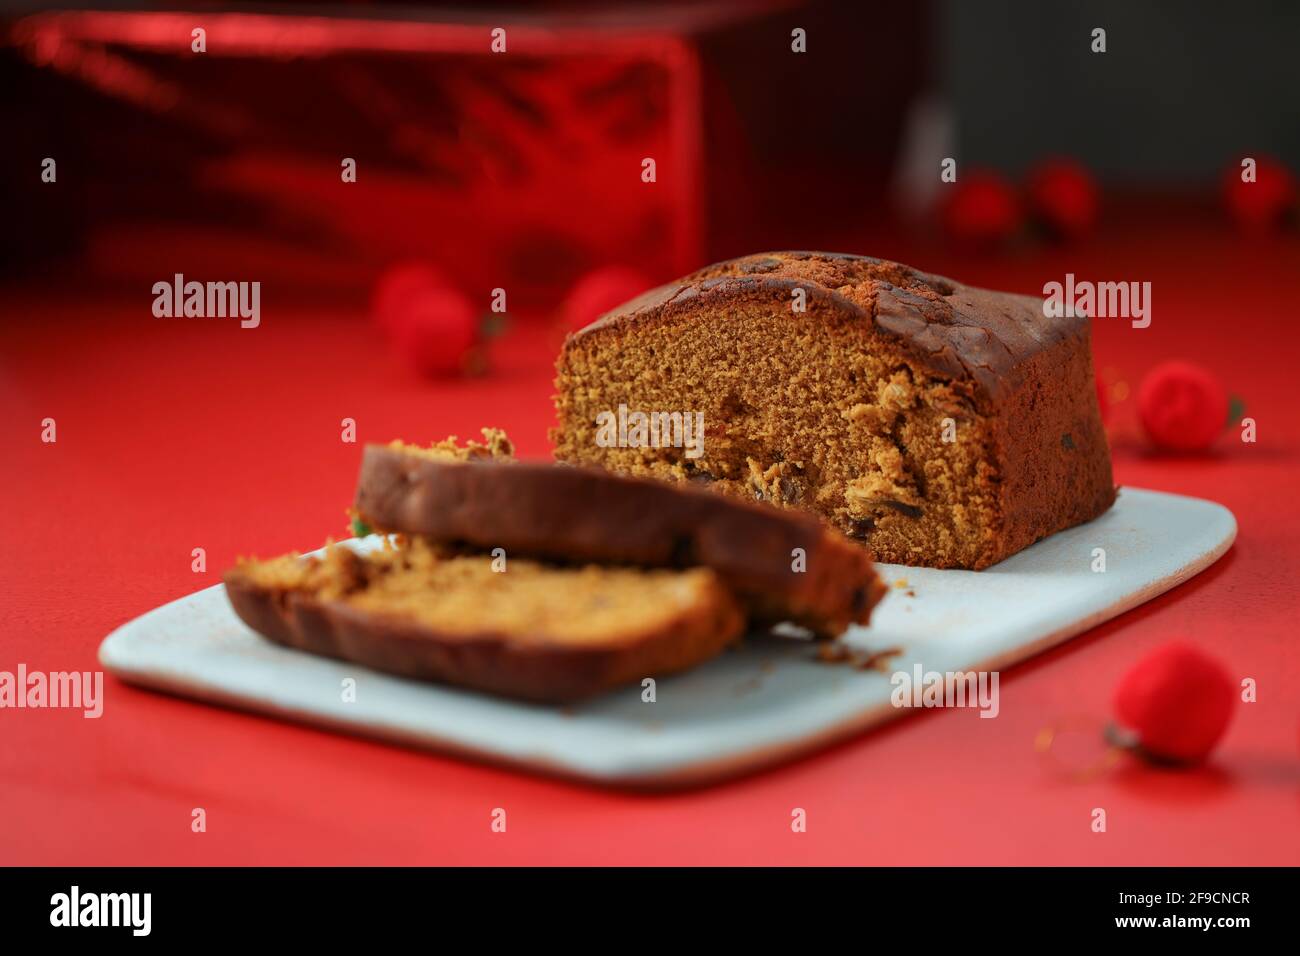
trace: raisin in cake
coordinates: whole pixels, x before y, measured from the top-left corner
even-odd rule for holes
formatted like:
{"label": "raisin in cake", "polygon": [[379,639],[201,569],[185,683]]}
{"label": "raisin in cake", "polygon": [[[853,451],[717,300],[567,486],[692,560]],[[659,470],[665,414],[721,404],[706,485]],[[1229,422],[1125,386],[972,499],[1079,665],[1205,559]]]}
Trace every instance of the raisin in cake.
{"label": "raisin in cake", "polygon": [[[861,256],[810,252],[780,252],[750,256],[714,265],[638,298],[568,338],[557,364],[557,426],[552,433],[557,458],[634,475],[694,482],[723,493],[814,512],[888,562],[981,570],[1057,531],[1090,520],[1108,509],[1115,497],[1108,450],[1095,393],[1087,319],[1045,317],[1039,299],[972,288],[895,263]],[[689,449],[663,441],[626,448],[597,438],[602,413],[617,414],[620,407],[636,412],[704,413],[704,447]]]}

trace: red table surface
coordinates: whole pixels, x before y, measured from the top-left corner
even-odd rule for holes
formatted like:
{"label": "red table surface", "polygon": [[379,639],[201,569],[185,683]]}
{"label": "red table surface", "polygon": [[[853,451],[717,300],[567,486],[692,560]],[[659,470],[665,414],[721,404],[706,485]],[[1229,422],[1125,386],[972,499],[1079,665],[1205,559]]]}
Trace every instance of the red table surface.
{"label": "red table surface", "polygon": [[[912,261],[975,283],[1036,293],[1053,277],[1152,281],[1153,325],[1140,331],[1117,319],[1095,322],[1097,365],[1133,387],[1155,361],[1182,355],[1215,368],[1258,421],[1258,444],[1224,440],[1213,455],[1181,460],[1147,454],[1133,430],[1133,398],[1114,408],[1116,481],[1220,501],[1236,514],[1241,532],[1231,553],[1191,582],[1003,675],[1000,717],[981,721],[973,711],[925,711],[792,764],[720,786],[665,796],[613,792],[417,752],[134,689],[107,676],[102,720],[63,710],[0,710],[0,863],[81,864],[763,864],[1300,864],[1299,656],[1295,649],[1297,558],[1296,277],[1300,275],[1300,242],[1243,240],[1201,221],[1117,230],[1078,249],[1025,248],[1000,259],[964,257],[894,241],[844,240],[841,245]],[[1,298],[0,385],[7,546],[1,553],[0,670],[95,669],[97,645],[110,630],[155,606],[212,584],[237,555],[311,548],[342,530],[361,447],[340,442],[340,419],[356,418],[359,442],[474,435],[484,423],[506,427],[526,457],[547,456],[554,337],[522,318],[495,348],[495,373],[482,379],[430,385],[400,370],[357,309],[289,307],[265,290],[262,327],[243,331],[230,321],[153,319],[148,295],[108,298],[30,284]],[[1176,636],[1195,642],[1258,683],[1258,702],[1241,705],[1210,766],[1181,773],[1128,764],[1085,783],[1051,774],[1032,746],[1040,727],[1077,714],[1103,720],[1118,676],[1148,650]],[[191,572],[191,548],[207,548],[208,573]],[[40,421],[56,418],[58,443],[41,443]],[[191,832],[191,809],[206,809],[207,833]],[[792,808],[806,809],[807,833],[791,832]],[[1094,807],[1107,810],[1108,832],[1091,832]],[[489,828],[496,807],[508,813],[505,835]]]}

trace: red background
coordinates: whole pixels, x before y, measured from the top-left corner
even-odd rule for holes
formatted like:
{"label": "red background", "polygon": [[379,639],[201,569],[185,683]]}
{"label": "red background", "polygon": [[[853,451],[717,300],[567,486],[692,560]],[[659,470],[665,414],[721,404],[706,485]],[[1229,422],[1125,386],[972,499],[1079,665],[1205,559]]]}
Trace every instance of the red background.
{"label": "red background", "polygon": [[[963,257],[893,237],[824,233],[818,245],[897,258],[977,284],[1033,293],[1063,274],[1153,282],[1153,325],[1139,331],[1116,319],[1095,322],[1097,366],[1133,389],[1154,362],[1179,355],[1208,365],[1245,399],[1260,441],[1245,446],[1230,432],[1212,455],[1184,459],[1150,455],[1133,429],[1133,398],[1116,404],[1112,424],[1118,482],[1208,498],[1230,507],[1241,525],[1236,547],[1208,571],[1166,595],[1003,675],[1000,717],[990,722],[965,711],[927,712],[783,768],[717,787],[668,796],[609,792],[400,749],[140,691],[108,678],[102,720],[67,711],[0,711],[0,863],[83,864],[565,863],[1148,864],[1298,864],[1300,657],[1294,650],[1298,561],[1295,297],[1300,251],[1295,238],[1243,240],[1208,213],[1128,209],[1099,239],[1068,251],[1026,246],[999,258]],[[244,331],[232,320],[155,320],[146,293],[115,300],[47,286],[3,289],[0,335],[0,477],[7,496],[7,546],[0,554],[0,669],[95,669],[97,645],[110,630],[148,609],[213,583],[237,555],[310,548],[343,529],[360,447],[340,442],[340,419],[356,418],[359,442],[475,435],[482,424],[506,427],[526,457],[546,456],[555,336],[541,322],[518,321],[494,347],[494,372],[485,378],[431,385],[402,372],[355,307],[290,304],[264,288],[262,327]],[[1258,703],[1242,704],[1209,767],[1183,773],[1126,764],[1089,783],[1071,782],[1048,771],[1031,746],[1040,727],[1075,714],[1102,720],[1118,676],[1148,649],[1174,636],[1192,640],[1259,684]],[[191,573],[191,548],[207,548],[208,574]],[[489,832],[492,808],[508,810],[508,833]],[[790,832],[791,808],[807,809],[808,833]],[[1092,808],[1107,809],[1109,832],[1090,832]],[[40,421],[57,419],[58,443],[42,444]],[[190,832],[192,808],[206,808],[208,832]]]}

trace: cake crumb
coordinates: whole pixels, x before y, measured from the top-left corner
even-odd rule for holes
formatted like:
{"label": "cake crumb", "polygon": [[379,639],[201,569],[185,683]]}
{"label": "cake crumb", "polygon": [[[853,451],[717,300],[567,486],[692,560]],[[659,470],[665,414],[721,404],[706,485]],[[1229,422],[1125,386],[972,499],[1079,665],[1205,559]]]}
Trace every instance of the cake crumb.
{"label": "cake crumb", "polygon": [[838,642],[827,642],[819,645],[817,649],[817,659],[824,663],[842,663],[848,661],[852,656],[852,651],[848,646]]}
{"label": "cake crumb", "polygon": [[761,689],[764,682],[762,674],[751,677],[736,686],[733,690],[734,696],[743,696]]}
{"label": "cake crumb", "polygon": [[857,670],[873,670],[883,673],[889,673],[888,661],[904,652],[902,648],[895,646],[875,651],[860,651],[839,642],[829,642],[818,647],[817,658],[821,663],[838,664],[847,664]]}
{"label": "cake crumb", "polygon": [[903,649],[898,647],[891,647],[870,654],[858,662],[854,666],[862,670],[872,669],[882,673],[889,673],[888,661],[892,658],[903,654]]}

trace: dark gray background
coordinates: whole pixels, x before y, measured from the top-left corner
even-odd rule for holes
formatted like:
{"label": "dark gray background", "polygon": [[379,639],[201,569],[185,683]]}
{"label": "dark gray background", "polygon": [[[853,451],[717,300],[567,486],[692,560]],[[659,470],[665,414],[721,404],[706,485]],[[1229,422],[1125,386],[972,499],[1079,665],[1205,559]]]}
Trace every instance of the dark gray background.
{"label": "dark gray background", "polygon": [[[1018,0],[941,0],[934,11],[936,83],[953,108],[958,156],[1016,174],[1045,154],[1073,154],[1106,181],[1177,186],[1210,179],[1244,155],[1275,155],[1294,169],[1300,168],[1300,4],[1297,0],[1098,2],[1057,2]],[[1092,28],[1107,29],[1107,53],[1090,52]]]}

